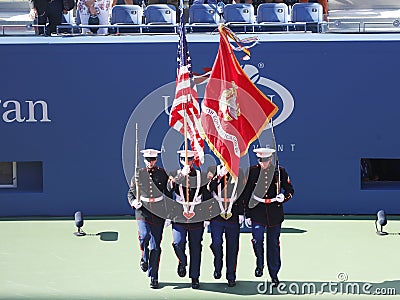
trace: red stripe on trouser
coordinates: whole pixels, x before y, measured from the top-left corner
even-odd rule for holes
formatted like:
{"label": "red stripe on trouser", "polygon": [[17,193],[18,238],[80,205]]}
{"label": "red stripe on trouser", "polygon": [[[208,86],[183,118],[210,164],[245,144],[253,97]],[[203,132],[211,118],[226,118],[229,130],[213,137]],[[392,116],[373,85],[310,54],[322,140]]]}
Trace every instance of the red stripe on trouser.
{"label": "red stripe on trouser", "polygon": [[140,232],[138,229],[138,238],[140,249],[142,253],[142,259],[144,256],[144,248],[143,250],[141,243],[142,245],[140,237]]}

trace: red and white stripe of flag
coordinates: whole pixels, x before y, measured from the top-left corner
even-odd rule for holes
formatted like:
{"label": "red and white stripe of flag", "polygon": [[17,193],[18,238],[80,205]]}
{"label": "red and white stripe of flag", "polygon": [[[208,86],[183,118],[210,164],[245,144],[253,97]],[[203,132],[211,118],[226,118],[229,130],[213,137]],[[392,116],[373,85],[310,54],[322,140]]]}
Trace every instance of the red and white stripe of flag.
{"label": "red and white stripe of flag", "polygon": [[188,66],[181,66],[178,72],[176,83],[176,87],[175,98],[171,109],[169,122],[170,126],[182,134],[184,134],[184,119],[186,116],[187,128],[187,134],[190,141],[192,150],[196,152],[196,164],[199,165],[204,162],[204,142],[200,134],[201,130],[200,115],[200,108],[198,100],[198,96],[196,88],[192,87],[189,69]]}

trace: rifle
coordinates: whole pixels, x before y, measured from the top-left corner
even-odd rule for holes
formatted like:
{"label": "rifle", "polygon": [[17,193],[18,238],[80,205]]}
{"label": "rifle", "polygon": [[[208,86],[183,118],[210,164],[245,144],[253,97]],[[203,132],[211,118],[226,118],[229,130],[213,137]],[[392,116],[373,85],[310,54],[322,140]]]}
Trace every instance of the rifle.
{"label": "rifle", "polygon": [[274,145],[275,143],[276,153],[275,151],[276,163],[275,176],[277,181],[276,184],[276,195],[280,194],[281,188],[281,184],[280,180],[281,178],[280,174],[279,161],[278,159],[276,141],[274,131],[274,127],[272,117],[271,120],[271,129]]}

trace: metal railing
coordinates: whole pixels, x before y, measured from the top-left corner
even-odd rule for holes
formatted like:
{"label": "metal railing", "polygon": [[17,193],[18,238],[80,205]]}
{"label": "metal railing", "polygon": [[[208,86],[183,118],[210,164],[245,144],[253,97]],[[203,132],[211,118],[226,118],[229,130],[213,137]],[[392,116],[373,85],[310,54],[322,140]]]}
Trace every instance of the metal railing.
{"label": "metal railing", "polygon": [[360,33],[365,33],[369,31],[367,30],[371,30],[374,32],[380,31],[384,32],[390,30],[398,30],[400,33],[400,22],[397,18],[391,22],[385,21],[345,21],[337,20],[333,22],[328,22],[328,28],[327,32],[332,31],[340,31],[340,30],[344,31]]}
{"label": "metal railing", "polygon": [[[58,34],[62,33],[61,30],[64,29],[70,30],[69,34],[81,34],[83,28],[87,28],[91,29],[92,28],[96,29],[103,28],[114,29],[116,34],[120,34],[122,29],[137,29],[139,34],[147,33],[146,30],[149,30],[149,33],[152,33],[151,30],[157,28],[162,28],[169,29],[173,30],[173,33],[177,33],[177,28],[180,24],[151,23],[153,24],[142,24],[138,25],[128,24],[123,24],[101,25],[88,25],[78,24],[80,25],[68,24],[58,25],[56,28],[56,33]],[[79,31],[79,33],[74,33],[74,31]],[[134,33],[133,31],[128,33]]]}
{"label": "metal railing", "polygon": [[[317,32],[321,33],[338,32],[351,32],[358,33],[394,31],[395,32],[400,32],[400,20],[397,19],[391,22],[376,21],[374,22],[370,21],[366,22],[360,21],[345,21],[337,20],[333,22],[308,23],[304,22],[285,22],[241,23],[224,23],[237,32],[246,33],[252,33],[256,32],[261,33],[275,32],[288,33],[296,31],[309,32],[311,26],[317,26]],[[121,34],[156,34],[167,33],[172,34],[177,33],[178,24],[153,23],[151,24],[138,24],[140,25],[126,24],[90,25],[63,24],[56,27],[56,34],[59,35],[63,34],[82,35],[82,29],[87,28],[107,28],[112,30],[112,34],[120,35]],[[26,25],[14,24],[0,24],[0,29],[1,35],[11,35],[15,36],[22,35],[38,35],[39,28],[43,28],[43,32],[46,33],[46,26],[31,24]],[[218,24],[192,23],[194,24],[186,24],[187,33],[198,32],[196,29],[206,29],[199,32],[206,32],[211,33],[216,30]],[[128,32],[127,29],[133,29],[134,32]],[[279,26],[283,30],[276,30]],[[172,29],[168,33],[166,29]],[[269,29],[276,28],[273,31]]]}
{"label": "metal railing", "polygon": [[[43,32],[46,33],[46,25],[38,25],[30,24],[26,25],[16,24],[9,24],[11,25],[6,24],[2,24],[0,25],[2,36],[7,35],[7,29],[15,28],[19,29],[20,33],[20,35],[23,31],[24,33],[31,32],[36,34],[37,33],[39,28],[43,28]],[[19,35],[17,34],[10,34],[13,35]]]}
{"label": "metal railing", "polygon": [[[177,33],[177,28],[179,24],[152,23],[150,24],[139,24],[141,25],[125,24],[99,25],[82,25],[66,24],[58,25],[56,33],[59,34],[68,33],[74,35],[82,35],[82,28],[106,28],[115,30],[114,34],[119,34],[123,33],[128,34],[165,33],[164,31],[158,32],[152,30],[161,29],[172,29],[173,33]],[[242,28],[243,30],[238,32],[246,33],[263,32],[271,32],[268,30],[264,30],[264,28],[279,27],[286,28],[278,31],[283,32],[299,31],[295,28],[301,28],[301,32],[308,32],[312,26],[317,26],[317,32],[324,32],[328,22],[315,23],[299,22],[289,22],[283,23],[279,22],[257,23],[238,23],[224,23],[229,27],[235,30]],[[194,23],[185,25],[188,33],[191,33],[197,31],[193,29],[211,29],[207,32],[213,32],[220,25],[216,23]],[[121,29],[136,29],[138,32],[121,32]]]}

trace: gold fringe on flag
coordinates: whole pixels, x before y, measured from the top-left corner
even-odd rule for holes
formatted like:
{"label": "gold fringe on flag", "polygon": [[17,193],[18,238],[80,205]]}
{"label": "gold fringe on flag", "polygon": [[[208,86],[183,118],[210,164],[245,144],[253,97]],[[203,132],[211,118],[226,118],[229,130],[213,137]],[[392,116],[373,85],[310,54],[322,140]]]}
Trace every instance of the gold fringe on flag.
{"label": "gold fringe on flag", "polygon": [[[249,49],[253,47],[258,43],[259,39],[257,36],[240,39],[234,32],[225,25],[221,24],[219,27],[219,30],[220,34],[224,34],[230,37],[237,45],[237,47],[232,46],[233,50],[237,51],[241,51],[245,53],[246,55],[241,59],[244,60],[248,60],[250,57],[250,51]],[[242,45],[245,44],[251,44],[247,46]]]}

